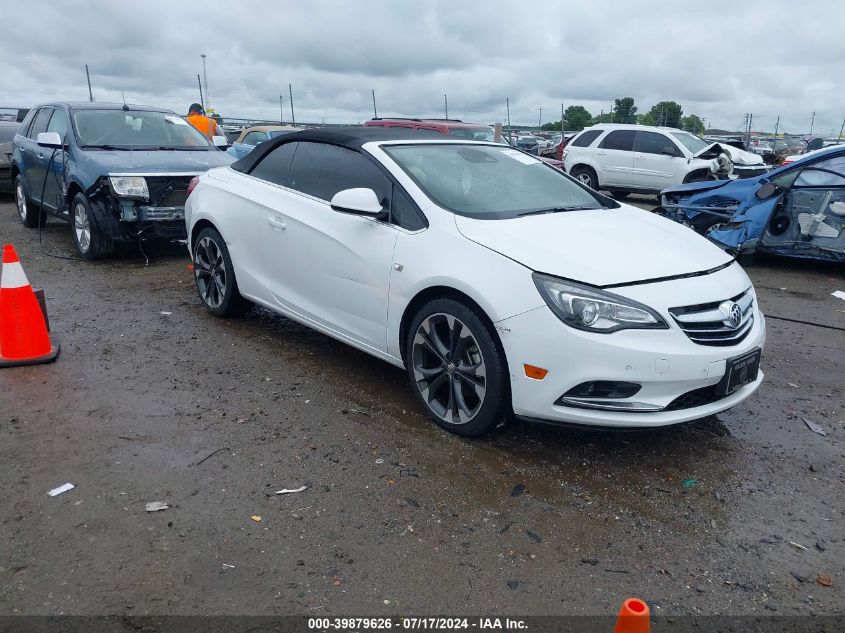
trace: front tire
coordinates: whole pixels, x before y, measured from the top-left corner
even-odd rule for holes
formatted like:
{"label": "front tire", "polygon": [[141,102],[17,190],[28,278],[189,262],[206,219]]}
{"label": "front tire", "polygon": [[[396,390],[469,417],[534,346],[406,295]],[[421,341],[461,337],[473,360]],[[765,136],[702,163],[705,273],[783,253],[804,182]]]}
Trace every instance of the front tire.
{"label": "front tire", "polygon": [[509,409],[509,386],[506,360],[493,332],[472,308],[452,299],[442,298],[433,300],[423,306],[412,320],[406,343],[406,367],[415,393],[429,416],[440,426],[450,432],[467,437],[479,436],[489,431],[505,418]]}
{"label": "front tire", "polygon": [[30,228],[34,228],[38,226],[40,221],[42,225],[46,219],[43,209],[38,208],[33,203],[27,192],[22,176],[19,173],[15,178],[14,184],[15,192],[16,204],[20,220],[26,226]]}
{"label": "front tire", "polygon": [[193,262],[197,291],[207,310],[218,317],[238,316],[250,308],[251,304],[241,296],[235,277],[232,261],[224,239],[216,229],[208,227],[199,232],[193,247]]}
{"label": "front tire", "polygon": [[80,256],[88,260],[94,260],[112,254],[114,250],[114,241],[108,236],[102,234],[92,212],[91,201],[81,192],[74,197],[71,209],[71,225],[73,241]]}
{"label": "front tire", "polygon": [[573,168],[571,173],[572,177],[579,181],[581,183],[597,191],[599,187],[598,179],[594,170],[586,166],[580,165]]}
{"label": "front tire", "polygon": [[632,193],[627,191],[621,191],[618,190],[610,192],[612,197],[617,200],[623,200],[629,197],[629,195]]}

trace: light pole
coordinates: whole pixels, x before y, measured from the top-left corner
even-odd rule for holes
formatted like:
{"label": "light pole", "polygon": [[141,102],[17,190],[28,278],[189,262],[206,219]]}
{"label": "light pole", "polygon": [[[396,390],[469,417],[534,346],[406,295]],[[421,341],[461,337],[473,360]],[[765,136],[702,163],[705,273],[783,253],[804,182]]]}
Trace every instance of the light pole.
{"label": "light pole", "polygon": [[205,85],[205,95],[206,111],[211,110],[211,105],[210,92],[207,81],[206,54],[202,53],[201,55],[203,67],[203,82]]}

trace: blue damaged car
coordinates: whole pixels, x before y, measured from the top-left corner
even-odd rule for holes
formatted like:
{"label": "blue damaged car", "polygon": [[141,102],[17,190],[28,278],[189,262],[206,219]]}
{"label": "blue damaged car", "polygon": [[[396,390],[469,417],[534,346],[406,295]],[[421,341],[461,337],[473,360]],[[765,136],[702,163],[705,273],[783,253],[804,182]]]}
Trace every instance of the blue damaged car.
{"label": "blue damaged car", "polygon": [[76,249],[83,258],[92,259],[110,254],[119,242],[136,242],[151,237],[185,239],[184,207],[191,180],[211,168],[230,164],[235,160],[217,147],[226,145],[226,138],[216,138],[213,144],[176,113],[152,107],[87,102],[45,104],[32,109],[21,124],[13,141],[11,173],[18,213],[25,226],[36,227],[44,224],[48,213],[69,222]]}
{"label": "blue damaged car", "polygon": [[813,154],[756,178],[697,182],[670,187],[661,192],[661,214],[689,226],[723,248],[739,256],[751,256],[756,253],[766,253],[813,260],[845,262],[845,145],[839,145]]}

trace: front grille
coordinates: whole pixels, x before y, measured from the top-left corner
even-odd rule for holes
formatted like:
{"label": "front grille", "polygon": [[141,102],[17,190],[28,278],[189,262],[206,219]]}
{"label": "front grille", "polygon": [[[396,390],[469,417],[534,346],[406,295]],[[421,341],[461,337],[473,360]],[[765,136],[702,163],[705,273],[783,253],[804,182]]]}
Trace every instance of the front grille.
{"label": "front grille", "polygon": [[726,397],[717,393],[717,385],[710,386],[696,389],[683,394],[672,401],[663,411],[672,411],[688,409],[711,404]]}
{"label": "front grille", "polygon": [[146,179],[149,192],[149,206],[160,207],[183,207],[187,199],[187,195],[188,186],[193,176],[147,176]]}
{"label": "front grille", "polygon": [[[753,297],[751,287],[744,292],[725,301],[682,307],[673,308],[669,310],[676,322],[690,339],[697,344],[712,346],[731,346],[740,343],[749,333],[753,325],[754,320]],[[734,325],[730,322],[729,308],[733,303],[737,304],[741,312],[741,318],[738,324]]]}

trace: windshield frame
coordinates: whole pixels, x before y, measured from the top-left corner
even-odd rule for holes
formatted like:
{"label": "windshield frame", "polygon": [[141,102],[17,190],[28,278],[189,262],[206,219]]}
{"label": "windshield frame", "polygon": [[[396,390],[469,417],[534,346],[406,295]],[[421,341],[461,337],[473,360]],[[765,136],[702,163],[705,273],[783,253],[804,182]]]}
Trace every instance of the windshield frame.
{"label": "windshield frame", "polygon": [[77,125],[76,115],[81,113],[94,112],[100,113],[111,112],[123,115],[134,113],[152,114],[164,117],[175,117],[186,120],[175,112],[158,110],[131,108],[127,110],[110,108],[70,108],[69,113],[74,139],[79,148],[85,150],[96,150],[101,149],[100,145],[114,146],[117,150],[136,151],[165,151],[158,148],[165,146],[176,151],[217,151],[216,147],[200,132],[187,121],[184,122],[193,129],[199,137],[205,141],[205,145],[190,146],[186,145],[172,145],[164,143],[137,145],[108,143],[86,143],[80,134]]}
{"label": "windshield frame", "polygon": [[[451,207],[432,194],[428,188],[421,183],[417,177],[398,160],[390,151],[395,148],[443,146],[486,147],[494,148],[499,150],[508,149],[522,153],[538,162],[537,169],[549,169],[555,176],[565,179],[568,183],[585,192],[599,205],[594,210],[607,210],[620,208],[621,204],[611,198],[593,190],[560,170],[539,159],[536,155],[520,150],[515,147],[493,142],[453,141],[434,141],[432,142],[387,142],[379,143],[378,147],[384,154],[401,173],[412,181],[428,201],[441,208],[456,215],[482,221],[517,219],[521,217],[535,215],[543,209],[525,209],[517,211],[488,213],[482,216]],[[557,208],[548,212],[563,211],[562,208]],[[585,210],[580,208],[565,210],[568,211]]]}

